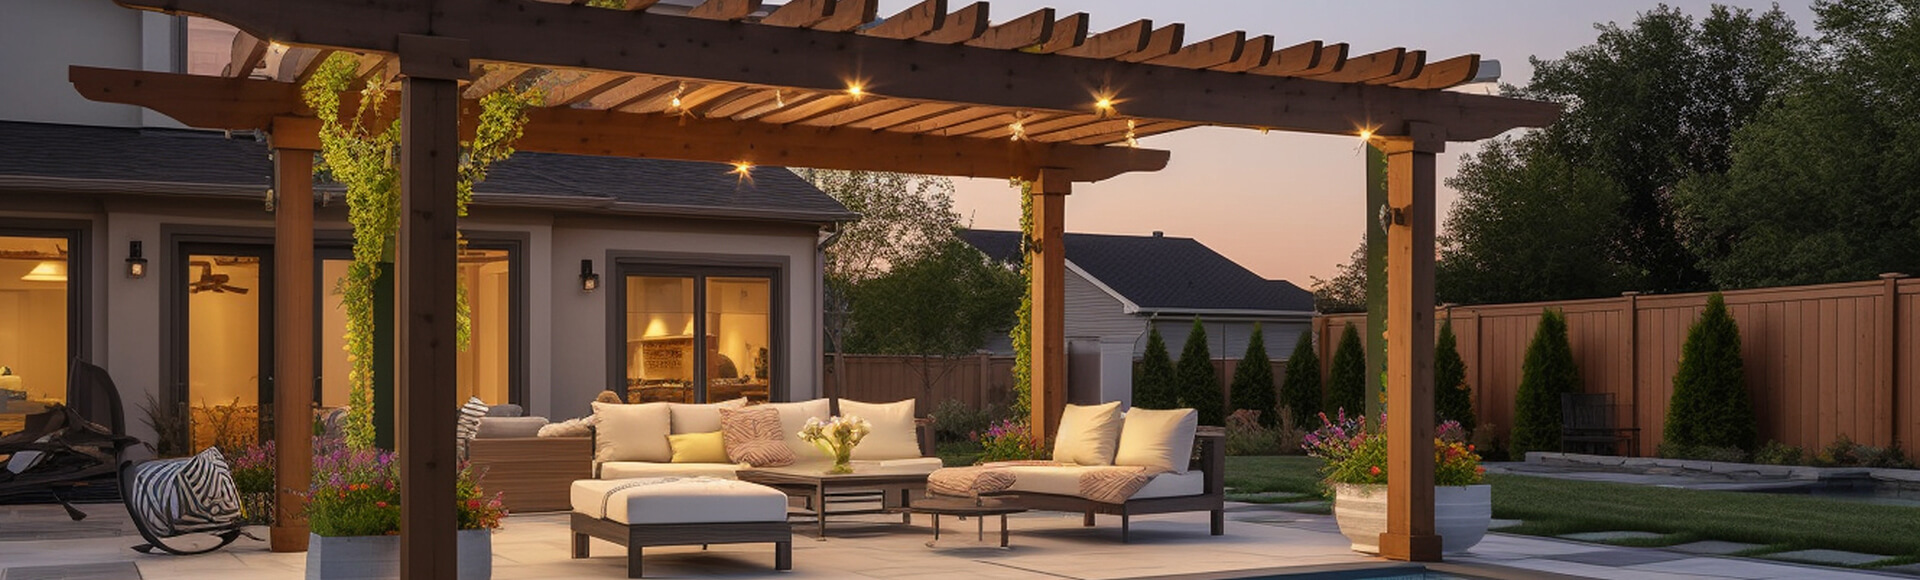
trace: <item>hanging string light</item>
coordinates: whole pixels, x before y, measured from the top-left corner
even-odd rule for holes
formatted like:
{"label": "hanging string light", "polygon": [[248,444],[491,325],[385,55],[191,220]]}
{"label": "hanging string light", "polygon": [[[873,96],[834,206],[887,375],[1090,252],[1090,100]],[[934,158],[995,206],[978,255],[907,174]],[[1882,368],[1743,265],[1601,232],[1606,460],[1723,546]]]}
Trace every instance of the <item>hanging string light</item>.
{"label": "hanging string light", "polygon": [[1027,139],[1026,130],[1024,124],[1025,112],[1016,112],[1013,122],[1009,124],[1010,141],[1023,141]]}
{"label": "hanging string light", "polygon": [[774,105],[776,109],[780,108],[784,108],[785,105],[783,95],[781,90],[776,89],[775,96]]}
{"label": "hanging string light", "polygon": [[686,86],[685,81],[680,81],[674,90],[671,94],[669,105],[669,110],[680,110],[682,106],[682,101],[681,97],[685,90]]}
{"label": "hanging string light", "polygon": [[1138,140],[1136,134],[1136,120],[1132,119],[1127,119],[1126,124],[1127,129],[1125,136],[1125,141],[1128,147],[1133,148],[1138,148]]}

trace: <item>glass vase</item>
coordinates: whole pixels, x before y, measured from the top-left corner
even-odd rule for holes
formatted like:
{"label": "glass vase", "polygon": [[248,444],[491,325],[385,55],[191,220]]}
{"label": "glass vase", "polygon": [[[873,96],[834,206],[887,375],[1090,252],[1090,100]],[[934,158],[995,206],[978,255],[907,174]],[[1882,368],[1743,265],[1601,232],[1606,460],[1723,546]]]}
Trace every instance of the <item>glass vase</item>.
{"label": "glass vase", "polygon": [[833,450],[834,463],[827,472],[829,474],[851,474],[853,470],[850,462],[851,446],[841,446]]}

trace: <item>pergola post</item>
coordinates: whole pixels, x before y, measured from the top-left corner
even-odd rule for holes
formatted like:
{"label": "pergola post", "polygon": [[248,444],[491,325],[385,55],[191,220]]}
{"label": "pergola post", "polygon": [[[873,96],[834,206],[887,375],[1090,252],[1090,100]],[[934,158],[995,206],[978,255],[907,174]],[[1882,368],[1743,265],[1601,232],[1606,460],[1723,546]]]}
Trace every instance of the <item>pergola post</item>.
{"label": "pergola post", "polygon": [[1031,318],[1031,426],[1036,437],[1045,442],[1055,434],[1067,397],[1066,388],[1065,297],[1064,214],[1066,197],[1070,194],[1072,184],[1063,172],[1043,169],[1032,185],[1032,218],[1034,239],[1027,244],[1032,255]]}
{"label": "pergola post", "polygon": [[276,334],[273,371],[275,466],[275,515],[270,531],[270,549],[275,552],[301,552],[307,550],[309,530],[304,513],[304,493],[310,488],[312,409],[315,379],[313,352],[314,325],[313,174],[314,154],[319,148],[317,134],[298,120],[275,120],[270,135],[275,171],[275,207],[274,277],[279,290],[274,292],[273,307]]}
{"label": "pergola post", "polygon": [[1435,413],[1433,404],[1435,309],[1434,283],[1436,210],[1435,193],[1435,155],[1444,150],[1446,133],[1438,126],[1410,121],[1405,136],[1382,139],[1381,148],[1387,154],[1389,222],[1387,263],[1388,283],[1388,404],[1387,423],[1389,480],[1387,531],[1380,535],[1381,556],[1406,561],[1439,561],[1442,544],[1434,525],[1434,459]]}
{"label": "pergola post", "polygon": [[402,80],[401,115],[401,211],[396,260],[397,287],[398,371],[399,458],[401,465],[401,577],[411,579],[450,579],[456,577],[456,399],[457,203],[458,135],[460,92],[457,81],[469,72],[467,41],[459,39],[401,34],[398,40]]}

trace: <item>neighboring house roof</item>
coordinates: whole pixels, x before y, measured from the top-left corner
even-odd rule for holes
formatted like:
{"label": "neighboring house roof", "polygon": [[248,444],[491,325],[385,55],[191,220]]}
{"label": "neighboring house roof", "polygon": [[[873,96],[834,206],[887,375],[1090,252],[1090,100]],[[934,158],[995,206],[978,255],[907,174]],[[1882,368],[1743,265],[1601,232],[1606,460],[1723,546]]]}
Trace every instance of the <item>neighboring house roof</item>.
{"label": "neighboring house roof", "polygon": [[[838,202],[782,167],[758,167],[750,180],[740,179],[727,164],[521,152],[491,167],[487,179],[477,185],[474,204],[633,214],[697,216],[825,223],[857,218]],[[43,192],[63,191],[228,197],[258,197],[271,186],[272,164],[265,144],[249,137],[229,138],[220,133],[166,129],[138,129],[0,121],[0,190]],[[338,190],[340,186],[324,183],[320,188]]]}
{"label": "neighboring house roof", "polygon": [[[1191,238],[1068,233],[1065,237],[1066,261],[1127,306],[1129,313],[1178,312],[1312,313],[1314,307],[1312,294],[1285,280],[1267,280]],[[967,230],[959,233],[960,237],[997,261],[1016,262],[1020,259],[1019,231]]]}

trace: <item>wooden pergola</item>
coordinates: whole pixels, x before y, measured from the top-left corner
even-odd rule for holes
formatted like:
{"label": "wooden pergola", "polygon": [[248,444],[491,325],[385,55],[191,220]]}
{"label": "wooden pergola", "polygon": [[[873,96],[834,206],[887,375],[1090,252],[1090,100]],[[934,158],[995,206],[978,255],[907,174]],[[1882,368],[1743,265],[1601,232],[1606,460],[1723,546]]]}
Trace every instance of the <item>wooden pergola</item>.
{"label": "wooden pergola", "polygon": [[[1379,545],[1389,559],[1438,560],[1432,508],[1432,377],[1435,156],[1450,141],[1482,140],[1517,127],[1542,127],[1558,117],[1558,105],[1440,90],[1473,80],[1480,65],[1476,54],[1429,62],[1424,51],[1397,48],[1351,57],[1347,45],[1314,41],[1282,46],[1274,37],[1235,32],[1189,44],[1182,25],[1141,21],[1090,34],[1087,15],[1041,10],[995,23],[985,1],[950,10],[946,0],[928,0],[888,18],[877,19],[877,0],[796,0],[769,10],[757,0],[707,0],[681,15],[649,11],[658,0],[621,0],[611,8],[550,0],[440,0],[429,2],[342,0],[117,0],[126,7],[208,17],[240,29],[224,77],[72,67],[70,80],[89,99],[145,106],[202,129],[267,129],[276,155],[276,272],[285,291],[276,294],[276,414],[301,417],[312,401],[312,211],[310,193],[318,124],[299,98],[299,84],[329,55],[346,51],[360,60],[360,75],[399,86],[390,111],[402,120],[402,216],[398,256],[398,415],[403,484],[403,578],[450,578],[454,576],[455,386],[455,177],[461,137],[481,95],[504,86],[542,87],[546,101],[531,114],[518,150],[1030,180],[1034,183],[1033,425],[1051,434],[1065,402],[1063,211],[1073,184],[1165,168],[1170,153],[1136,146],[1141,137],[1202,125],[1360,136],[1387,154],[1389,170],[1389,319],[1390,524]],[[272,538],[275,550],[303,550],[307,531],[290,490],[306,488],[311,456],[304,421],[278,421],[280,513]],[[270,51],[283,51],[272,71],[256,72]]]}

